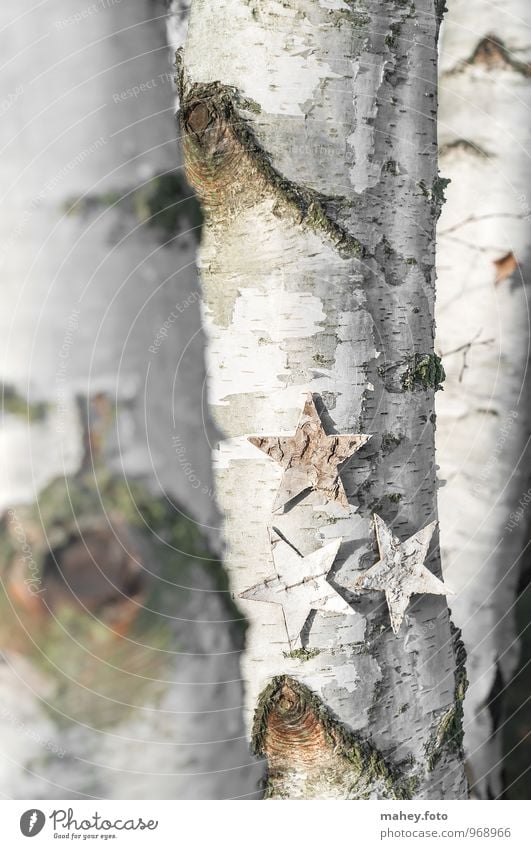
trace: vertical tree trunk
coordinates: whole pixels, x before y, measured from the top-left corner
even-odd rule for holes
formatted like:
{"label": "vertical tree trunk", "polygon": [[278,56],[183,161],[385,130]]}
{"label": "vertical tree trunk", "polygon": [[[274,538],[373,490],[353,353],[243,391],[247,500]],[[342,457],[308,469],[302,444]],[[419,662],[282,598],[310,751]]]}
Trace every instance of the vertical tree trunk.
{"label": "vertical tree trunk", "polygon": [[0,460],[1,551],[0,790],[3,797],[224,798],[248,793],[248,751],[241,739],[239,654],[242,633],[218,563],[207,547],[208,527],[215,519],[209,474],[208,435],[198,428],[204,372],[193,242],[200,223],[177,157],[163,3],[148,1],[24,3],[1,5],[0,23],[5,39],[2,110],[4,148],[0,162],[3,192],[0,249],[2,287],[0,376],[3,384]]}
{"label": "vertical tree trunk", "polygon": [[[437,20],[434,2],[347,2],[194,0],[181,75],[182,122],[189,177],[202,197],[207,217],[201,260],[209,349],[210,403],[223,437],[217,457],[217,485],[223,514],[231,585],[249,620],[245,666],[246,710],[255,752],[269,759],[269,797],[397,798],[465,798],[467,791],[461,758],[460,717],[465,680],[459,639],[453,637],[444,599],[439,594],[414,597],[395,635],[382,592],[349,592],[359,576],[379,559],[373,527],[376,512],[404,543],[436,518],[434,447],[434,392],[443,376],[433,351],[434,231],[443,189],[436,166]],[[333,473],[345,443],[339,435],[372,435],[354,439],[339,480]],[[319,467],[299,470],[317,438]],[[427,562],[432,571],[441,574],[435,545]]]}
{"label": "vertical tree trunk", "polygon": [[443,175],[451,181],[439,231],[438,347],[447,375],[444,393],[438,397],[438,460],[445,483],[440,500],[443,561],[446,579],[458,593],[451,602],[452,616],[461,629],[469,658],[469,687],[465,703],[465,742],[474,797],[498,796],[502,790],[502,735],[505,718],[500,711],[500,695],[513,674],[518,655],[513,612],[521,555],[529,522],[529,383],[528,379],[529,317],[526,288],[530,278],[530,206],[531,168],[529,164],[531,87],[529,42],[530,4],[516,0],[495,7],[481,0],[453,0],[445,26],[442,48],[440,122],[441,166]]}

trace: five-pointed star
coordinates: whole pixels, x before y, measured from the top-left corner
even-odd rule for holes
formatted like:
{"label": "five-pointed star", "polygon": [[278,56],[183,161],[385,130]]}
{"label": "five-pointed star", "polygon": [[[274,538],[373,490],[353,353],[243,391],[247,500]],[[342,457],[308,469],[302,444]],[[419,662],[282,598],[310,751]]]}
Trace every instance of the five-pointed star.
{"label": "five-pointed star", "polygon": [[272,552],[276,573],[262,582],[243,592],[239,597],[251,600],[278,604],[282,606],[287,634],[291,649],[297,642],[301,632],[311,610],[340,613],[353,615],[354,611],[327,581],[327,576],[337,555],[342,540],[338,539],[304,558],[294,548],[276,533],[270,531]]}
{"label": "five-pointed star", "polygon": [[365,590],[379,590],[385,592],[392,628],[397,635],[412,594],[419,593],[446,595],[453,593],[429,570],[424,565],[428,550],[437,522],[433,522],[403,542],[393,535],[392,531],[378,515],[374,513],[374,520],[377,539],[381,559],[372,567],[358,576],[353,582],[346,582],[345,586],[356,593]]}
{"label": "five-pointed star", "polygon": [[294,436],[261,437],[249,436],[249,441],[280,464],[285,470],[272,511],[276,512],[300,495],[309,490],[320,492],[329,500],[338,502],[347,510],[349,506],[343,485],[339,477],[338,467],[364,445],[371,437],[365,434],[343,435],[339,434],[327,435],[324,430],[312,396],[309,393],[304,409]]}

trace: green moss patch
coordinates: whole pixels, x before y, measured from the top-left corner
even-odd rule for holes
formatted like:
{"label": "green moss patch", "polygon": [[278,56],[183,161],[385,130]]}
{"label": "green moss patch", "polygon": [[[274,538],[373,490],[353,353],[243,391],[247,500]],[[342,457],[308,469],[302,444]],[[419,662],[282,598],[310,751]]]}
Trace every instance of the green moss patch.
{"label": "green moss patch", "polygon": [[432,388],[436,391],[443,389],[442,385],[446,376],[441,358],[435,354],[414,354],[405,372],[402,377],[402,386],[404,390],[409,391]]}

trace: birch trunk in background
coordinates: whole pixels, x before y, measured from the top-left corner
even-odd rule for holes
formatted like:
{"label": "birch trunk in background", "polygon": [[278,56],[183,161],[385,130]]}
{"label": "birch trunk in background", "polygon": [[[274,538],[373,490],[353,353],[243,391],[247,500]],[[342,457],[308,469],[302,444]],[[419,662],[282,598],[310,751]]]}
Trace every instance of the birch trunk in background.
{"label": "birch trunk in background", "polygon": [[441,174],[451,180],[439,230],[438,271],[437,347],[447,373],[445,392],[438,396],[438,459],[445,484],[440,497],[442,552],[445,579],[458,593],[450,602],[453,620],[462,630],[468,657],[469,688],[465,702],[465,743],[474,797],[497,797],[502,791],[503,758],[502,735],[506,717],[500,711],[500,698],[519,660],[513,613],[522,551],[527,541],[530,457],[528,444],[530,421],[528,367],[529,341],[529,315],[527,287],[530,277],[530,211],[531,167],[529,157],[531,135],[530,4],[519,0],[494,5],[483,0],[453,0],[446,18],[442,47],[440,118]]}
{"label": "birch trunk in background", "polygon": [[208,434],[201,431],[203,355],[193,251],[200,227],[197,206],[186,186],[176,151],[172,75],[168,67],[164,4],[149,0],[35,3],[1,5],[0,24],[4,39],[3,63],[0,260],[2,264],[0,378],[3,382],[0,445],[1,568],[0,665],[0,795],[18,798],[223,798],[247,794],[249,753],[242,739],[238,656],[242,634],[219,565],[206,545],[216,521],[211,490]]}
{"label": "birch trunk in background", "polygon": [[[200,193],[208,219],[200,256],[209,347],[210,407],[223,434],[216,462],[219,500],[225,518],[226,560],[232,588],[249,621],[244,674],[246,685],[245,709],[254,751],[269,760],[267,796],[301,798],[466,798],[460,734],[461,703],[465,684],[462,648],[450,625],[445,599],[439,595],[414,596],[397,636],[392,630],[383,592],[350,593],[346,588],[379,559],[373,528],[375,512],[403,543],[436,519],[436,474],[434,460],[434,392],[443,376],[434,351],[434,231],[443,189],[436,170],[437,24],[434,2],[253,1],[243,0],[194,0],[180,75],[183,131],[189,178]],[[281,465],[300,422],[298,452],[303,457],[306,438],[320,440],[319,466],[305,491],[303,479]],[[343,467],[340,483],[329,470],[339,459],[340,435],[350,435],[359,449]],[[436,545],[426,563],[440,575]]]}
{"label": "birch trunk in background", "polygon": [[177,51],[183,49],[186,41],[190,11],[192,0],[166,0],[167,14],[167,38],[171,51],[171,62],[173,67],[175,56]]}

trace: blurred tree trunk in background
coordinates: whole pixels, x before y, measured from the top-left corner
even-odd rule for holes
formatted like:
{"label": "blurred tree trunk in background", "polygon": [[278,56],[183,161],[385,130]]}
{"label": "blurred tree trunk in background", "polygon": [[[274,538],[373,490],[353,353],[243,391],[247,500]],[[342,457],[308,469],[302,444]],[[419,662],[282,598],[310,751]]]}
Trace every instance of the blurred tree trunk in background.
{"label": "blurred tree trunk in background", "polygon": [[469,686],[465,702],[465,743],[473,796],[498,797],[502,790],[503,759],[502,736],[508,717],[503,709],[503,693],[518,661],[518,642],[514,624],[514,608],[522,551],[527,544],[531,502],[529,437],[531,416],[528,375],[529,343],[528,285],[530,278],[531,165],[529,157],[531,130],[530,6],[523,0],[494,5],[484,0],[452,0],[445,20],[442,43],[439,132],[442,177],[451,179],[439,227],[438,263],[437,344],[447,375],[445,390],[437,399],[438,424],[437,443],[441,477],[447,481],[440,495],[442,558],[445,578],[457,593],[450,603],[454,622],[461,628],[468,655]]}
{"label": "blurred tree trunk in background", "polygon": [[[216,421],[224,436],[217,459],[220,504],[224,512],[229,578],[250,622],[245,661],[246,709],[254,750],[269,759],[268,796],[302,798],[467,798],[460,743],[461,703],[465,686],[462,652],[456,640],[457,667],[446,603],[440,595],[423,595],[412,600],[397,636],[392,632],[383,593],[347,593],[357,576],[379,559],[372,523],[376,511],[404,542],[436,518],[436,479],[434,463],[434,392],[443,376],[433,350],[434,244],[442,187],[436,172],[437,23],[433,0],[352,3],[303,0],[252,2],[245,0],[194,0],[181,74],[181,95],[188,171],[208,214],[201,259],[209,342],[210,401]],[[281,504],[300,493],[284,510],[275,511],[283,484],[282,466],[252,445],[247,437],[293,436],[309,393],[313,393],[326,434],[372,434],[372,439],[340,473],[350,503],[345,511],[336,479],[324,493],[286,487]],[[310,598],[317,573],[304,571],[299,554],[322,560],[319,593]],[[439,563],[436,546],[426,562],[437,574]],[[334,567],[326,555],[343,539]],[[315,417],[305,428],[319,428]]]}
{"label": "blurred tree trunk in background", "polygon": [[143,0],[102,0],[93,4],[63,0],[38,5],[25,1],[0,7],[3,36],[0,260],[2,279],[0,378],[3,386],[0,440],[1,575],[0,794],[13,797],[224,798],[248,794],[248,749],[242,738],[239,657],[244,623],[230,600],[219,562],[211,552],[216,545],[216,521],[210,476],[209,435],[202,409],[204,370],[194,252],[201,225],[199,208],[184,180],[176,151],[172,78],[165,33],[165,4]]}

